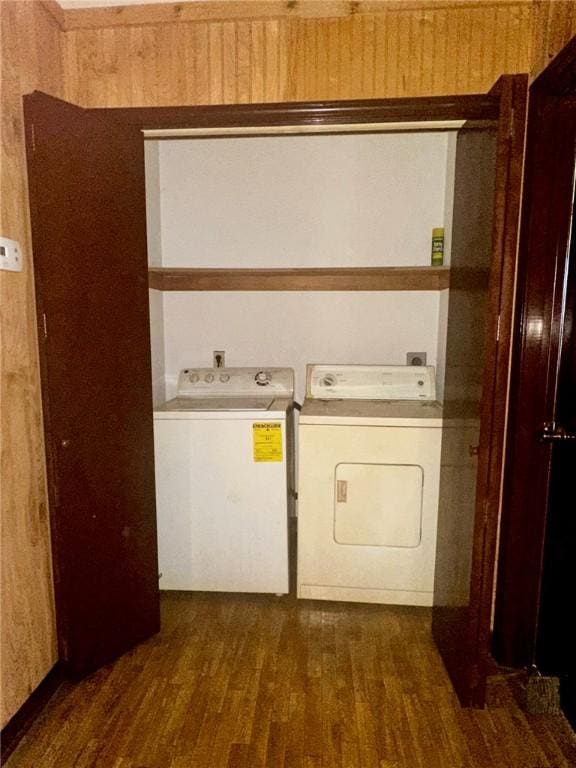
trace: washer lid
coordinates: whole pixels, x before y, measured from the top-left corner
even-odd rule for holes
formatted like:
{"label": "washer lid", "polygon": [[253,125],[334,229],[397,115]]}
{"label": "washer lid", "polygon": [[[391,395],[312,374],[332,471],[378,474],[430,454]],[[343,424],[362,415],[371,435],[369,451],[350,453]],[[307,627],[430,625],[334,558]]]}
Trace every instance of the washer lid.
{"label": "washer lid", "polygon": [[275,400],[271,399],[252,398],[232,397],[206,397],[202,398],[182,397],[178,397],[167,402],[158,408],[157,411],[224,411],[228,412],[243,411],[267,411]]}
{"label": "washer lid", "polygon": [[345,365],[315,365],[307,365],[307,397],[321,399],[396,400],[435,401],[436,397],[434,366]]}

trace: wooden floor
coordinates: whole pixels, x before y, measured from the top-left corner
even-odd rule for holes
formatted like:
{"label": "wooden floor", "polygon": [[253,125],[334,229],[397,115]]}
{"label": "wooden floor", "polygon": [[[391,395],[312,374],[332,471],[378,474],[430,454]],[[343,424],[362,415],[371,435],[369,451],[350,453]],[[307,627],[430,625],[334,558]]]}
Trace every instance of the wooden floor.
{"label": "wooden floor", "polygon": [[576,742],[564,720],[553,716],[526,716],[518,709],[503,678],[490,681],[490,706],[484,711],[460,710],[431,639],[429,610],[300,601],[290,597],[212,595],[196,593],[166,593],[163,598],[163,628],[161,634],[79,684],[65,683],[8,761],[4,768],[224,768],[228,767],[313,768],[319,767],[370,768],[565,768],[576,766]]}

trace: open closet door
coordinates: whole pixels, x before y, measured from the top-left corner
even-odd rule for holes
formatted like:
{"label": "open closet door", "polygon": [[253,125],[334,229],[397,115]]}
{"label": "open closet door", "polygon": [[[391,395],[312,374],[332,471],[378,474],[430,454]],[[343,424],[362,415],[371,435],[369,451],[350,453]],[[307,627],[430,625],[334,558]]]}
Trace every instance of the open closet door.
{"label": "open closet door", "polygon": [[525,123],[527,76],[502,77],[491,92],[500,98],[500,114],[497,126],[466,123],[458,133],[455,163],[455,183],[450,286],[448,308],[444,420],[432,632],[462,705],[483,706],[489,654],[494,572],[504,452],[515,268],[517,249]]}
{"label": "open closet door", "polygon": [[137,129],[37,92],[24,99],[45,434],[60,658],[70,673],[84,674],[109,661],[160,629],[155,513],[152,407],[149,338],[144,163],[143,139]]}

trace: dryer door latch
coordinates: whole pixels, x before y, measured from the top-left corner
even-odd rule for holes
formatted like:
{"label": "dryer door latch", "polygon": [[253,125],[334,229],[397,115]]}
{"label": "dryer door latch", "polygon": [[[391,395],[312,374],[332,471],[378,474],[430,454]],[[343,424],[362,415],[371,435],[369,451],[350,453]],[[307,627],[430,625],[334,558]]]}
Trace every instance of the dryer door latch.
{"label": "dryer door latch", "polygon": [[336,489],[337,503],[347,503],[347,494],[348,482],[345,480],[336,480]]}

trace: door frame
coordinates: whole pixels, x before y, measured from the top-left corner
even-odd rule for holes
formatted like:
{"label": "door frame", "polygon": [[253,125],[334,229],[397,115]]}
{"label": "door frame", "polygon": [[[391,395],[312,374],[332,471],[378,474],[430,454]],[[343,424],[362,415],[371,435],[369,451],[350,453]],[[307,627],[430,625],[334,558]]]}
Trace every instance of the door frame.
{"label": "door frame", "polygon": [[[562,312],[562,296],[569,231],[569,216],[566,209],[566,193],[571,197],[571,189],[560,188],[554,168],[570,160],[566,128],[555,116],[565,99],[576,99],[576,36],[555,58],[530,87],[526,165],[516,309],[511,388],[513,393],[507,429],[507,466],[505,472],[493,643],[494,657],[502,664],[518,668],[535,666],[552,452],[552,444],[539,442],[536,437],[543,424],[554,419],[555,386],[549,386],[554,375],[552,368],[558,357],[558,333]],[[540,201],[553,199],[555,211],[552,217]],[[541,332],[534,333],[534,322],[541,324]]]}
{"label": "door frame", "polygon": [[[468,598],[466,604],[444,605],[446,584],[436,581],[432,623],[433,635],[460,701],[465,706],[484,707],[487,677],[490,666],[491,623],[503,469],[514,298],[518,245],[525,135],[525,121],[528,78],[524,75],[502,77],[490,92],[500,95],[501,115],[498,124],[492,232],[492,250],[487,299],[484,364],[479,420],[479,445],[473,450],[478,455]],[[465,268],[451,276],[450,285],[465,289],[473,278]],[[446,553],[437,549],[437,565],[445,561]],[[475,127],[473,122],[464,124],[463,129]]]}
{"label": "door frame", "polygon": [[502,76],[488,94],[470,95],[339,101],[297,102],[284,102],[264,104],[238,104],[199,106],[92,108],[88,112],[101,113],[136,126],[142,130],[166,130],[182,128],[211,130],[245,128],[258,129],[259,134],[266,135],[266,128],[275,129],[287,126],[302,127],[334,126],[336,130],[355,131],[350,126],[373,124],[428,121],[497,121],[500,115],[502,92],[516,76]]}

